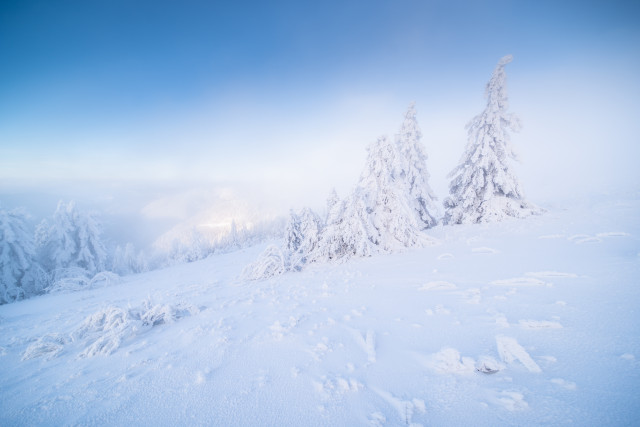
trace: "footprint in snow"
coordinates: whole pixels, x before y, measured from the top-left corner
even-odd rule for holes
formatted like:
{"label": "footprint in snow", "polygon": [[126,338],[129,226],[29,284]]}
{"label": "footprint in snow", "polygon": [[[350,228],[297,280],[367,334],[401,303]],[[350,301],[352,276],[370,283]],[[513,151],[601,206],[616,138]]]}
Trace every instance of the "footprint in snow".
{"label": "footprint in snow", "polygon": [[376,362],[376,343],[375,332],[372,330],[367,330],[366,334],[362,334],[358,331],[353,329],[349,329],[354,339],[359,346],[364,352],[367,356],[368,361],[372,363]]}
{"label": "footprint in snow", "polygon": [[[421,399],[414,398],[410,400],[403,400],[386,391],[375,388],[371,389],[391,406],[391,407],[395,409],[400,419],[402,424],[409,425],[413,424],[412,420],[416,411],[422,414],[426,413],[426,407],[425,402]],[[380,414],[379,411],[373,414]],[[377,417],[378,421],[381,418]],[[380,417],[384,419],[384,416]]]}

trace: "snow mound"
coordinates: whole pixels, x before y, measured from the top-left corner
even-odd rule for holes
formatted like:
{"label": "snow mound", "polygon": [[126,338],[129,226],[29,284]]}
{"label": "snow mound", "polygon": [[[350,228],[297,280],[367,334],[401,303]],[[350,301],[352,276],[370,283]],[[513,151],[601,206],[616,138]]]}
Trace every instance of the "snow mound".
{"label": "snow mound", "polygon": [[495,358],[488,356],[483,356],[478,359],[475,365],[476,370],[483,373],[488,374],[493,374],[498,372],[504,369],[504,365],[498,362]]}
{"label": "snow mound", "polygon": [[451,348],[445,348],[430,356],[429,365],[434,371],[445,374],[449,373],[462,374],[473,372],[476,369],[475,364],[473,359],[469,357],[461,357],[461,356],[458,350]]}
{"label": "snow mound", "polygon": [[529,371],[537,373],[542,372],[540,368],[531,357],[527,351],[518,343],[516,339],[501,335],[496,337],[497,348],[501,358],[504,362],[509,364],[517,360],[521,362]]}

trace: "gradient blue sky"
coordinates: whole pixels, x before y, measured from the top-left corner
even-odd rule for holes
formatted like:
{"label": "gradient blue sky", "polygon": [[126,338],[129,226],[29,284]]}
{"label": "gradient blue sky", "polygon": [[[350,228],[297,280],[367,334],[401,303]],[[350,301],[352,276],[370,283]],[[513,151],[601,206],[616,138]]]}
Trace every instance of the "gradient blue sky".
{"label": "gradient blue sky", "polygon": [[[243,193],[289,206],[321,205],[333,185],[344,194],[356,180],[365,159],[365,146],[382,134],[394,134],[410,101],[416,101],[435,189],[442,198],[446,195],[446,173],[456,165],[466,142],[465,123],[483,108],[483,88],[500,56],[514,54],[514,62],[507,69],[512,110],[522,118],[524,130],[512,138],[524,162],[518,168],[525,191],[540,201],[579,192],[602,191],[621,185],[637,189],[640,127],[640,4],[636,1],[348,1],[56,1],[4,0],[0,4],[0,201],[35,195],[41,198],[85,198],[115,203],[136,200],[129,209],[140,210],[161,199],[191,188],[244,188]],[[180,208],[174,216],[188,216],[195,208]]]}

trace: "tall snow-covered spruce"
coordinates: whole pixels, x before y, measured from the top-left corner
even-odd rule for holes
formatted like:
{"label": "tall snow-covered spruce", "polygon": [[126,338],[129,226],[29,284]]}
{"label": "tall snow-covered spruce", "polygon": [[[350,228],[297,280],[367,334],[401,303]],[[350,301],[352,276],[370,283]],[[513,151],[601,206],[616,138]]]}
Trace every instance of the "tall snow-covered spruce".
{"label": "tall snow-covered spruce", "polygon": [[429,175],[426,164],[427,156],[421,141],[422,133],[417,122],[416,116],[415,103],[411,103],[407,111],[399,133],[396,137],[396,142],[402,161],[400,169],[396,172],[408,188],[405,193],[408,197],[409,206],[414,209],[422,228],[430,228],[436,225],[439,214],[439,210],[436,204],[437,199],[429,184]]}
{"label": "tall snow-covered spruce", "polygon": [[476,116],[467,124],[468,142],[460,164],[448,175],[452,179],[449,186],[450,196],[444,200],[445,211],[444,222],[448,224],[483,223],[499,221],[508,217],[522,218],[535,214],[540,214],[542,210],[526,201],[519,183],[509,164],[511,159],[517,159],[510,140],[509,131],[518,131],[520,127],[519,119],[514,115],[507,112],[508,105],[505,66],[512,61],[512,55],[507,55],[499,61],[486,88],[487,105],[483,112]]}
{"label": "tall snow-covered spruce", "polygon": [[423,246],[434,241],[423,232],[437,224],[438,211],[435,203],[436,199],[429,185],[429,176],[426,165],[427,156],[420,141],[422,135],[417,123],[415,108],[413,102],[409,107],[399,132],[393,140],[383,136],[368,147],[367,161],[356,186],[349,196],[341,200],[333,191],[327,203],[327,217],[324,223],[307,207],[299,215],[292,212],[287,230],[287,240],[280,250],[270,247],[260,259],[245,270],[245,277],[254,279],[279,274],[285,271],[299,270],[307,263],[344,260],[354,256],[364,257],[383,252],[392,252],[408,247]]}

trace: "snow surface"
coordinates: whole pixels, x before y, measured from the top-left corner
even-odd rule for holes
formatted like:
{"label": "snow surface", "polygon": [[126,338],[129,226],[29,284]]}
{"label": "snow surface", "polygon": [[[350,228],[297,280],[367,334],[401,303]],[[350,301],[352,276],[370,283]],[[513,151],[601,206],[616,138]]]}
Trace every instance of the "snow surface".
{"label": "snow surface", "polygon": [[640,300],[640,194],[549,206],[545,215],[493,224],[440,226],[429,231],[441,244],[337,264],[316,264],[298,272],[252,282],[239,279],[243,267],[257,258],[267,244],[191,263],[123,278],[121,282],[79,291],[58,293],[0,306],[0,425],[98,424],[103,425],[340,425],[632,425],[640,418],[640,316],[637,305]]}

